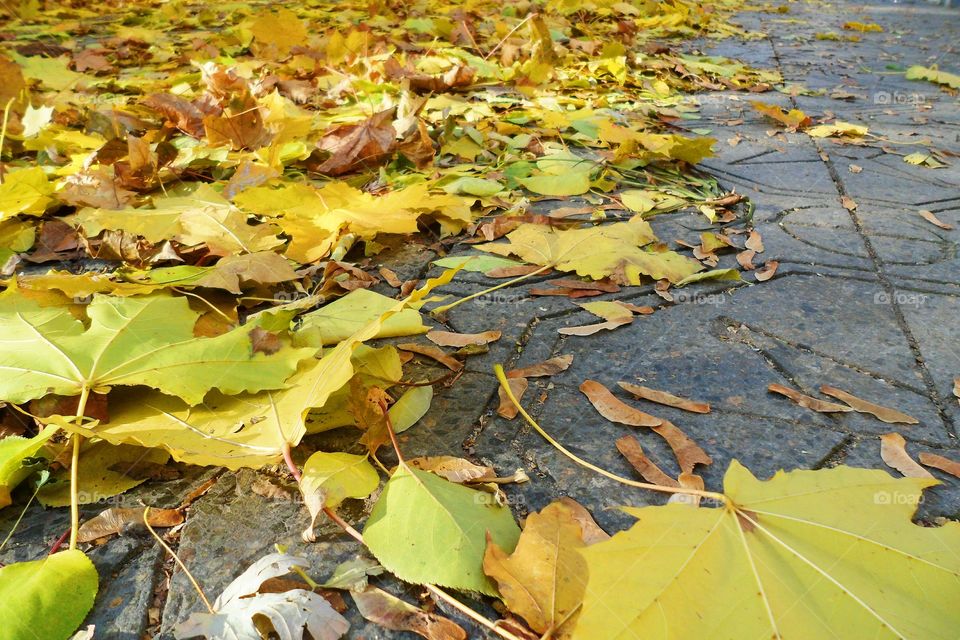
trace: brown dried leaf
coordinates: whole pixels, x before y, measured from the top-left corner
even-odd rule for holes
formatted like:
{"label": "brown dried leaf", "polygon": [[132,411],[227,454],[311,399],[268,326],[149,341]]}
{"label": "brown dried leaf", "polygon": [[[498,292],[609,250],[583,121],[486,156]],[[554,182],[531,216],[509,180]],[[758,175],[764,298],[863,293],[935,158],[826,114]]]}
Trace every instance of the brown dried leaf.
{"label": "brown dried leaf", "polygon": [[769,384],[768,391],[780,394],[794,401],[799,406],[823,413],[840,412],[850,412],[855,410],[851,407],[818,399],[801,393],[779,384]]}
{"label": "brown dried leaf", "polygon": [[572,327],[565,327],[558,330],[558,333],[563,335],[586,336],[592,335],[603,330],[612,330],[625,325],[633,323],[633,317],[625,317],[620,319],[587,325]]}
{"label": "brown dried leaf", "polygon": [[708,465],[712,464],[712,458],[682,431],[676,425],[664,419],[660,425],[651,428],[662,437],[672,449],[682,472],[691,474],[696,464]]}
{"label": "brown dried leaf", "polygon": [[855,200],[848,196],[842,196],[840,201],[842,206],[849,211],[853,211],[857,209],[858,205]]}
{"label": "brown dried leaf", "polygon": [[[143,514],[144,508],[125,508],[113,507],[103,511],[93,518],[81,525],[78,531],[78,541],[84,543],[104,537],[125,532],[135,528],[145,529]],[[184,521],[183,514],[177,509],[150,509],[148,522],[153,527],[170,527],[180,524]]]}
{"label": "brown dried leaf", "polygon": [[395,107],[375,114],[365,122],[358,124],[339,125],[328,131],[317,144],[321,150],[330,152],[331,156],[313,170],[320,173],[333,176],[341,175],[360,167],[375,166],[392,154],[396,144],[396,131],[392,124],[396,112]]}
{"label": "brown dried leaf", "polygon": [[604,386],[598,382],[591,380],[585,380],[579,387],[600,414],[608,420],[622,424],[641,427],[657,427],[665,422],[661,419],[653,416],[628,405],[617,398]]}
{"label": "brown dried leaf", "polygon": [[460,484],[481,481],[487,481],[496,478],[496,474],[493,468],[475,464],[465,459],[452,456],[432,456],[428,457],[419,457],[406,460],[407,465],[422,470],[432,472],[452,482]]}
{"label": "brown dried leaf", "polygon": [[575,279],[564,278],[564,279],[547,280],[547,284],[553,285],[557,287],[573,289],[595,290],[607,293],[615,293],[621,290],[620,286],[607,280],[584,281]]}
{"label": "brown dried leaf", "polygon": [[680,486],[678,482],[664,472],[645,455],[638,440],[633,435],[626,435],[616,440],[616,447],[645,481],[663,486],[676,487]]}
{"label": "brown dried leaf", "polygon": [[[700,491],[704,490],[704,482],[702,477],[689,473],[683,472],[678,478],[678,482],[681,487]],[[700,506],[701,496],[681,493],[677,493],[670,496],[667,503],[679,503],[688,504],[694,507]]]}
{"label": "brown dried leaf", "polygon": [[[497,410],[497,414],[509,420],[514,419],[518,414],[519,408],[509,399],[502,386],[498,388],[499,398],[499,405]],[[520,402],[528,387],[528,382],[526,378],[520,377],[508,378],[509,387],[517,401]]]}
{"label": "brown dried leaf", "polygon": [[[516,265],[518,266],[502,267],[492,269],[484,273],[485,276],[492,278],[511,278],[528,274],[543,268],[537,265]],[[549,271],[544,271],[544,273],[549,273]]]}
{"label": "brown dried leaf", "polygon": [[891,432],[880,436],[881,444],[880,455],[885,464],[899,472],[906,477],[919,478],[933,478],[933,475],[912,459],[905,449],[906,441],[899,433]]}
{"label": "brown dried leaf", "polygon": [[406,602],[376,587],[369,586],[362,592],[351,591],[351,595],[361,615],[366,619],[390,630],[409,631],[429,640],[466,640],[467,634],[459,625],[448,619],[433,613],[429,613]]}
{"label": "brown dried leaf", "polygon": [[178,129],[189,135],[198,139],[204,137],[205,133],[203,121],[203,112],[192,103],[183,98],[169,94],[154,94],[143,100],[143,104],[157,112]]}
{"label": "brown dried leaf", "polygon": [[379,267],[378,272],[390,286],[399,289],[403,284],[395,272],[385,267]]}
{"label": "brown dried leaf", "polygon": [[431,330],[426,334],[426,338],[439,346],[448,347],[463,347],[469,345],[483,345],[500,339],[501,335],[500,331],[492,330],[474,334],[466,334],[435,330]]}
{"label": "brown dried leaf", "polygon": [[774,276],[779,265],[779,262],[771,260],[766,262],[763,268],[756,270],[755,273],[756,280],[762,282],[769,280]]}
{"label": "brown dried leaf", "polygon": [[921,463],[927,466],[939,469],[956,477],[960,478],[960,462],[955,461],[945,457],[927,452],[920,452],[919,459]]}
{"label": "brown dried leaf", "polygon": [[706,414],[711,412],[711,406],[707,403],[694,401],[671,394],[667,392],[655,390],[647,387],[624,382],[618,382],[619,386],[639,399],[643,399],[668,406],[696,413]]}
{"label": "brown dried leaf", "polygon": [[867,413],[873,415],[882,421],[888,423],[919,424],[918,420],[908,415],[897,410],[872,403],[859,398],[840,389],[827,385],[822,385],[820,388],[821,393],[834,397],[846,403],[856,411],[862,413]]}
{"label": "brown dried leaf", "polygon": [[545,361],[524,368],[516,369],[506,372],[506,378],[525,378],[551,376],[566,370],[573,363],[574,355],[564,355],[551,358]]}
{"label": "brown dried leaf", "polygon": [[927,221],[942,229],[947,230],[951,230],[954,228],[952,225],[945,223],[938,219],[936,215],[930,211],[926,210],[921,210],[917,213]]}
{"label": "brown dried leaf", "polygon": [[404,343],[396,345],[398,349],[414,353],[428,357],[442,364],[453,371],[458,372],[462,370],[464,366],[463,363],[457,360],[437,347],[430,345],[421,345],[414,343]]}
{"label": "brown dried leaf", "polygon": [[763,253],[764,247],[760,233],[754,230],[749,233],[748,239],[745,242],[746,249],[759,253]]}
{"label": "brown dried leaf", "polygon": [[756,267],[752,261],[756,254],[756,252],[752,250],[745,250],[737,254],[736,259],[742,268],[749,271],[756,269]]}

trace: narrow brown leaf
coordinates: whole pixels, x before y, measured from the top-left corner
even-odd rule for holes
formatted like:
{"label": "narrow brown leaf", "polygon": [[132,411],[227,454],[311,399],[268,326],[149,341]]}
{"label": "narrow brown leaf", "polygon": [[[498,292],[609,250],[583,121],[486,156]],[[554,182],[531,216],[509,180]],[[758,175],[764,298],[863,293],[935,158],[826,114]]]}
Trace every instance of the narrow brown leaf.
{"label": "narrow brown leaf", "polygon": [[475,464],[465,459],[452,456],[431,456],[427,457],[419,457],[406,460],[407,465],[422,470],[432,472],[452,482],[461,484],[471,482],[490,480],[496,478],[496,474],[493,468]]}
{"label": "narrow brown leaf", "polygon": [[[93,518],[84,523],[78,530],[78,542],[85,543],[103,537],[121,533],[138,528],[145,531],[143,514],[144,508],[125,508],[113,507],[103,511]],[[148,522],[153,527],[170,527],[180,524],[184,521],[182,513],[175,509],[150,509]]]}
{"label": "narrow brown leaf", "polygon": [[402,282],[394,271],[391,270],[386,267],[380,267],[378,271],[379,273],[389,285],[395,288],[399,288],[402,286]]}
{"label": "narrow brown leaf", "polygon": [[834,397],[844,402],[849,405],[856,411],[873,415],[882,421],[888,423],[919,424],[918,420],[908,415],[897,410],[869,402],[859,398],[840,389],[827,385],[822,385],[820,388],[821,393]]}
{"label": "narrow brown leaf", "polygon": [[542,267],[535,265],[516,265],[518,266],[502,267],[492,269],[484,273],[487,277],[494,278],[511,278],[531,273],[542,269]]}
{"label": "narrow brown leaf", "polygon": [[524,368],[516,369],[506,372],[506,378],[525,378],[551,376],[566,370],[573,363],[574,355],[564,355],[551,358],[547,360]]}
{"label": "narrow brown leaf", "polygon": [[792,400],[798,405],[821,413],[842,412],[850,412],[855,410],[851,407],[818,399],[801,393],[779,384],[769,384],[768,391],[780,394]]}
{"label": "narrow brown leaf", "polygon": [[350,591],[361,615],[366,619],[390,630],[409,631],[429,640],[466,640],[467,634],[461,627],[452,621],[436,614],[427,612],[398,598],[387,592],[369,585],[363,592]]}
{"label": "narrow brown leaf", "polygon": [[662,424],[651,428],[668,443],[677,459],[681,472],[692,473],[696,464],[708,465],[712,464],[712,458],[682,431],[675,424],[663,419]]}
{"label": "narrow brown leaf", "polygon": [[404,343],[397,345],[397,348],[403,351],[407,351],[428,357],[442,364],[453,371],[460,372],[463,368],[463,363],[457,360],[437,347],[430,345],[421,345],[414,343]]}
{"label": "narrow brown leaf", "polygon": [[585,281],[574,279],[554,279],[546,282],[549,284],[563,288],[576,289],[595,290],[607,293],[615,293],[621,290],[617,284],[604,280]]}
{"label": "narrow brown leaf", "polygon": [[653,427],[663,424],[663,420],[628,405],[617,398],[604,386],[598,382],[591,380],[585,380],[579,387],[582,393],[584,393],[599,413],[608,420],[622,424],[641,427]]}
{"label": "narrow brown leaf", "polygon": [[712,407],[707,403],[694,401],[671,394],[667,392],[655,390],[650,388],[625,382],[618,382],[619,386],[639,399],[643,399],[657,403],[691,412],[705,414],[710,412]]}
{"label": "narrow brown leaf", "polygon": [[431,330],[426,334],[426,338],[439,346],[446,347],[462,347],[470,345],[483,345],[500,339],[501,335],[500,331],[492,330],[474,334],[466,334],[435,330]]}
{"label": "narrow brown leaf", "polygon": [[633,435],[626,435],[616,440],[616,447],[644,480],[651,483],[663,486],[676,487],[680,486],[678,482],[664,472],[645,455],[639,442]]}
{"label": "narrow brown leaf", "polygon": [[919,215],[932,224],[942,229],[947,230],[951,230],[954,228],[952,225],[945,223],[938,219],[936,215],[930,211],[926,210],[919,210]]}
{"label": "narrow brown leaf", "polygon": [[960,462],[952,460],[943,456],[926,452],[919,453],[919,459],[921,463],[927,466],[939,469],[956,477],[960,478]]}
{"label": "narrow brown leaf", "polygon": [[[498,387],[499,399],[499,405],[497,410],[497,414],[509,420],[513,419],[518,415],[519,409],[509,398],[502,387]],[[526,391],[528,387],[528,382],[526,378],[518,377],[507,378],[510,389],[516,398],[518,402],[522,400],[523,395]]]}
{"label": "narrow brown leaf", "polygon": [[880,436],[881,444],[880,455],[885,464],[899,472],[906,477],[919,478],[933,478],[933,475],[912,459],[905,449],[906,441],[899,433],[891,432]]}
{"label": "narrow brown leaf", "polygon": [[561,335],[585,336],[592,335],[603,330],[612,330],[625,325],[633,323],[633,317],[629,317],[587,325],[572,327],[565,327],[558,330]]}

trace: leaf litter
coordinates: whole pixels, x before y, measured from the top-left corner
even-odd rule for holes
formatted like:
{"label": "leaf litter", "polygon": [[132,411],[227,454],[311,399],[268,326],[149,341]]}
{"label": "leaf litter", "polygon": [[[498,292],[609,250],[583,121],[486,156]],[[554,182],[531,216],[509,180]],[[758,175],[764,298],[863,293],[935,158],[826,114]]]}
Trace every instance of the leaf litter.
{"label": "leaf litter", "polygon": [[[956,560],[931,550],[956,545],[957,527],[917,528],[902,501],[870,501],[862,486],[919,497],[929,478],[895,480],[863,470],[796,471],[759,482],[735,461],[727,472],[724,494],[707,491],[694,468],[713,459],[674,424],[631,407],[594,380],[580,386],[605,419],[658,432],[670,447],[681,472],[675,479],[651,463],[632,434],[615,442],[648,483],[618,477],[573,455],[534,423],[519,402],[531,379],[561,374],[574,357],[559,356],[500,375],[500,415],[520,416],[575,462],[626,485],[672,494],[666,507],[627,508],[638,524],[610,539],[580,505],[564,498],[529,516],[522,532],[498,484],[526,480],[453,455],[404,459],[397,436],[426,415],[435,385],[455,380],[470,352],[501,338],[497,330],[470,334],[427,327],[421,312],[431,292],[454,278],[451,270],[421,287],[374,260],[394,240],[444,251],[459,239],[483,253],[474,262],[447,255],[435,263],[517,282],[559,271],[538,294],[577,299],[650,283],[669,301],[669,286],[740,277],[736,270],[715,268],[737,233],[748,233],[736,261],[762,283],[776,275],[777,260],[754,267],[764,242],[737,205],[748,203],[693,167],[712,153],[713,139],[689,136],[671,123],[694,112],[684,94],[698,90],[770,91],[781,77],[730,59],[689,54],[659,42],[705,35],[755,37],[728,20],[740,3],[670,2],[640,10],[629,3],[545,4],[540,13],[492,1],[452,9],[439,5],[356,8],[321,2],[306,6],[186,9],[178,3],[144,8],[133,27],[111,6],[46,10],[31,2],[0,9],[9,20],[0,50],[0,276],[1,366],[17,374],[0,383],[4,414],[47,406],[32,437],[0,439],[0,507],[10,502],[10,491],[47,466],[36,495],[46,504],[71,504],[70,550],[0,568],[0,607],[43,637],[68,638],[81,624],[97,593],[97,572],[77,544],[135,528],[177,525],[183,510],[107,509],[80,526],[77,506],[91,497],[116,495],[152,476],[134,473],[127,456],[142,449],[155,470],[171,457],[189,464],[257,468],[283,462],[298,484],[312,526],[322,514],[366,546],[380,562],[344,567],[328,587],[350,589],[361,615],[383,626],[435,638],[464,638],[459,625],[366,583],[368,576],[388,571],[504,637],[612,638],[624,629],[649,636],[654,615],[703,636],[734,623],[738,634],[787,635],[809,624],[836,634],[853,624],[879,632],[877,611],[889,611],[899,634],[932,636],[952,626],[948,605],[956,596]],[[177,636],[340,638],[350,625],[317,590],[305,560],[279,552],[255,562],[210,605],[176,627]],[[755,109],[794,131],[844,144],[868,144],[868,127],[755,102]],[[744,228],[669,247],[654,234],[648,218],[686,209],[715,223],[743,222]],[[629,324],[654,308],[604,299],[578,305],[604,322],[560,329],[563,336],[583,336]],[[293,453],[308,433],[353,426],[361,452],[316,451],[298,468]],[[804,407],[868,412],[887,422],[917,423],[908,415],[824,386],[849,407],[786,392]],[[501,598],[508,612],[499,627],[445,592],[444,587]],[[710,406],[662,391],[621,383],[635,398],[700,414]],[[410,353],[431,358],[454,372],[440,382],[403,380]],[[361,535],[337,514],[343,502],[364,499],[374,503]],[[830,619],[786,612],[783,599],[837,603]],[[900,439],[884,436],[885,461],[919,476]],[[689,565],[680,565],[674,547],[650,542],[677,530],[696,547]],[[952,73],[914,66],[905,77],[955,87]],[[692,589],[722,606],[698,609],[696,618],[676,595]],[[367,341],[425,334],[429,341],[373,350]],[[825,562],[817,545],[850,546],[855,550],[839,564]],[[924,452],[919,462],[956,474],[954,461]],[[550,216],[533,212],[535,202],[575,198]],[[883,530],[860,532],[856,513],[874,513]],[[399,465],[389,474],[376,456],[389,443]],[[800,589],[803,573],[827,578],[812,594]],[[277,591],[267,587],[292,572],[306,581]],[[724,568],[709,545],[738,551]],[[747,623],[725,616],[731,602],[748,611]],[[913,604],[924,597],[914,584],[930,585],[921,621]],[[896,600],[892,575],[914,578]],[[64,45],[36,44],[55,26]],[[917,162],[935,168],[943,156],[933,149]],[[403,299],[372,292],[381,278]],[[431,309],[436,316],[484,291]],[[684,568],[703,569],[707,583],[690,580]],[[844,29],[872,33],[877,25],[851,22]],[[883,549],[884,563],[867,557],[869,544]],[[925,561],[919,569],[902,567],[907,554]],[[100,259],[103,269],[62,269]],[[604,614],[611,605],[627,614],[621,621]]]}

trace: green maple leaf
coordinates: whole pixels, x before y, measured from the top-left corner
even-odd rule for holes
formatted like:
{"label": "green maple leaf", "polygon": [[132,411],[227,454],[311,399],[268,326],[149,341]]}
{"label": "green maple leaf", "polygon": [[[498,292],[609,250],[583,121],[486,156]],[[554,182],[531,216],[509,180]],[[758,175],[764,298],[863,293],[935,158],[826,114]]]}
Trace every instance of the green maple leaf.
{"label": "green maple leaf", "polygon": [[0,297],[0,399],[18,404],[50,394],[69,396],[114,386],[146,385],[196,405],[212,387],[229,394],[277,388],[294,372],[299,361],[314,354],[315,350],[286,347],[271,355],[254,352],[250,337],[253,327],[241,327],[215,338],[194,338],[192,330],[198,315],[190,309],[185,298],[158,296],[135,298],[95,297],[87,309],[89,328],[63,308],[44,307],[18,294]]}

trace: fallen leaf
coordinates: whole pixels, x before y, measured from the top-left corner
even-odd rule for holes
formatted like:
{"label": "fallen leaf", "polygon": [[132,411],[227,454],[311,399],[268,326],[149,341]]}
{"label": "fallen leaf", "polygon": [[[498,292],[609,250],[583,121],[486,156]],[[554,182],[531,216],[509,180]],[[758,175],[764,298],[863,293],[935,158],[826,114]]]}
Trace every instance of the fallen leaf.
{"label": "fallen leaf", "polygon": [[742,268],[749,271],[757,268],[752,261],[756,254],[753,250],[745,250],[737,253],[736,259]]}
{"label": "fallen leaf", "polygon": [[580,307],[597,316],[603,318],[606,322],[574,327],[564,327],[558,330],[559,334],[566,335],[587,336],[602,330],[612,330],[616,328],[633,322],[634,315],[632,310],[626,306],[613,301],[600,301],[596,302],[577,303]]}
{"label": "fallen leaf", "polygon": [[342,452],[327,452],[317,451],[309,457],[302,470],[302,478],[299,484],[300,490],[311,518],[309,526],[302,533],[303,541],[315,543],[316,539],[313,529],[317,518],[325,508],[335,508],[347,498],[365,498],[375,491],[379,485],[379,476],[366,457]]}
{"label": "fallen leaf", "polygon": [[[499,402],[497,414],[509,420],[513,419],[518,415],[519,409],[510,399],[503,388],[498,388],[499,398]],[[508,383],[511,391],[519,403],[528,388],[528,382],[527,378],[514,376],[515,377],[508,377]]]}
{"label": "fallen leaf", "polygon": [[842,138],[860,138],[866,135],[868,127],[840,121],[836,121],[832,124],[826,125],[819,125],[806,129],[805,132],[812,137],[817,138],[833,137]]}
{"label": "fallen leaf", "polygon": [[675,425],[664,419],[661,424],[651,428],[652,431],[663,437],[673,452],[683,473],[691,473],[697,464],[708,465],[712,464],[712,458],[701,448]]}
{"label": "fallen leaf", "polygon": [[3,636],[12,640],[23,638],[39,638],[50,639],[69,638],[84,620],[92,607],[98,590],[98,575],[95,566],[83,552],[73,549],[51,554],[34,561],[12,563],[0,568],[0,612],[4,620]]}
{"label": "fallen leaf", "polygon": [[442,364],[451,370],[457,372],[462,371],[464,364],[437,347],[430,345],[421,345],[413,343],[403,343],[396,345],[398,349],[425,356],[430,358]]}
{"label": "fallen leaf", "polygon": [[585,380],[579,387],[582,393],[587,396],[594,408],[606,419],[617,423],[641,427],[655,427],[662,424],[663,420],[632,407],[618,399],[604,386],[598,382],[591,380]]}
{"label": "fallen leaf", "polygon": [[709,403],[698,402],[676,396],[667,392],[656,390],[646,387],[624,382],[618,382],[619,386],[630,393],[638,399],[643,399],[668,406],[696,413],[706,414],[710,413],[711,409]]}
{"label": "fallen leaf", "polygon": [[431,456],[408,459],[406,463],[413,468],[433,473],[455,483],[460,484],[489,480],[497,477],[494,469],[490,467],[477,465],[465,459],[452,456]]}
{"label": "fallen leaf", "polygon": [[801,393],[779,384],[769,384],[768,391],[780,394],[794,401],[799,406],[823,413],[840,412],[850,412],[855,410],[852,407],[838,404],[818,399]]}
{"label": "fallen leaf", "polygon": [[919,453],[919,459],[921,463],[927,466],[935,468],[950,474],[956,477],[960,478],[960,462],[939,455],[926,452]]}
{"label": "fallen leaf", "polygon": [[769,280],[774,276],[779,265],[779,262],[771,260],[766,262],[763,267],[755,271],[755,277],[757,281],[763,282]]}
{"label": "fallen leaf", "polygon": [[938,219],[936,215],[931,212],[927,210],[919,210],[919,215],[932,224],[942,229],[947,230],[952,230],[953,226],[949,224],[945,223]]}
{"label": "fallen leaf", "polygon": [[501,335],[501,331],[489,331],[473,334],[466,334],[435,330],[430,330],[425,337],[433,343],[443,347],[461,347],[471,345],[483,345],[500,339]]}
{"label": "fallen leaf", "polygon": [[960,75],[954,74],[939,70],[935,64],[928,68],[919,65],[915,65],[908,68],[905,74],[905,78],[911,80],[925,80],[950,87],[954,89],[960,89]]}
{"label": "fallen leaf", "polygon": [[525,378],[551,376],[566,370],[573,363],[574,355],[564,355],[551,358],[545,361],[532,365],[518,369],[514,369],[506,373],[507,378]]}
{"label": "fallen leaf", "polygon": [[636,471],[646,482],[669,487],[680,487],[679,483],[663,471],[645,455],[638,440],[633,435],[626,435],[616,440],[616,447]]}
{"label": "fallen leaf", "polygon": [[746,249],[759,253],[763,253],[764,249],[762,239],[758,231],[753,230],[749,234],[748,238],[745,243]]}
{"label": "fallen leaf", "polygon": [[776,105],[763,103],[758,101],[751,101],[751,105],[760,113],[786,126],[788,130],[795,131],[807,127],[812,123],[812,119],[799,109],[791,109],[788,111]]}
{"label": "fallen leaf", "polygon": [[464,629],[449,619],[433,613],[429,613],[406,602],[376,587],[369,586],[361,591],[352,590],[351,595],[361,615],[366,619],[387,629],[401,631],[409,631],[429,640],[464,640],[468,637]]}
{"label": "fallen leaf", "polygon": [[302,558],[276,552],[259,559],[226,587],[213,604],[214,613],[195,612],[174,628],[175,638],[186,639],[198,636],[212,640],[227,638],[239,640],[261,640],[260,628],[276,634],[280,640],[301,640],[307,631],[314,640],[337,640],[347,632],[349,624],[323,597],[305,589],[294,589],[280,593],[257,593],[266,580],[286,575],[296,568],[309,569],[309,564]]}
{"label": "fallen leaf", "polygon": [[556,638],[568,638],[573,627],[577,610],[581,605],[587,579],[587,566],[579,551],[589,544],[585,537],[585,529],[595,532],[600,530],[587,511],[569,498],[551,504],[540,511],[527,517],[524,529],[512,554],[507,553],[493,542],[487,546],[483,564],[485,573],[496,581],[502,598],[509,611],[523,618],[534,632]]}
{"label": "fallen leaf", "polygon": [[[145,532],[144,521],[144,508],[130,508],[110,507],[81,525],[78,532],[78,542],[84,543],[115,534],[122,534],[128,530],[138,528]],[[171,527],[185,522],[183,515],[178,509],[151,509],[146,521],[153,527],[160,528]]]}
{"label": "fallen leaf", "polygon": [[502,255],[516,255],[525,261],[566,271],[572,271],[582,276],[599,280],[622,272],[626,274],[625,283],[640,284],[640,275],[646,275],[656,279],[666,278],[675,283],[702,269],[699,263],[674,252],[651,252],[641,248],[657,240],[649,224],[636,216],[628,221],[579,229],[558,230],[547,225],[523,224],[506,236],[510,244],[493,243],[478,245],[478,249]]}
{"label": "fallen leaf", "polygon": [[820,388],[821,393],[834,397],[846,403],[856,411],[862,413],[867,413],[873,415],[882,421],[888,423],[919,424],[918,420],[897,410],[868,402],[859,398],[840,389],[827,385],[822,385]]}
{"label": "fallen leaf", "polygon": [[327,131],[318,143],[318,148],[330,153],[330,157],[314,168],[316,172],[332,176],[342,175],[358,168],[375,166],[392,154],[396,144],[396,131],[391,123],[396,115],[396,110],[392,108],[376,113],[363,123],[339,125]]}
{"label": "fallen leaf", "polygon": [[497,591],[482,570],[484,551],[487,545],[487,537],[507,551],[512,551],[521,533],[508,508],[498,505],[493,496],[450,482],[431,473],[411,468],[401,463],[382,491],[363,530],[363,541],[382,565],[402,580],[417,584],[431,584],[495,595]]}
{"label": "fallen leaf", "polygon": [[[683,488],[693,489],[699,491],[703,491],[705,485],[702,477],[690,473],[682,472],[678,478],[678,484]],[[675,493],[668,498],[668,504],[678,503],[685,504],[695,507],[699,507],[702,497],[699,495],[680,493]]]}
{"label": "fallen leaf", "polygon": [[34,457],[41,457],[40,452],[47,442],[57,431],[56,426],[49,426],[36,436],[32,438],[26,438],[19,436],[7,436],[0,439],[0,510],[12,503],[10,492],[33,472],[32,468],[23,465],[24,460]]}
{"label": "fallen leaf", "polygon": [[934,478],[931,474],[910,457],[905,448],[906,440],[897,432],[880,435],[881,445],[880,455],[885,464],[898,471],[906,477],[919,478]]}
{"label": "fallen leaf", "polygon": [[950,521],[939,527],[917,526],[911,521],[929,479],[893,478],[885,471],[842,467],[812,471],[777,472],[770,481],[759,481],[735,460],[725,474],[726,503],[717,508],[692,509],[682,504],[624,509],[639,520],[627,531],[581,552],[587,561],[589,580],[574,639],[642,637],[646,640],[665,640],[682,628],[684,638],[850,637],[853,628],[857,637],[951,637],[956,627],[955,603],[960,599],[960,585],[954,577],[960,569],[960,558],[952,551],[960,545],[960,524]]}

